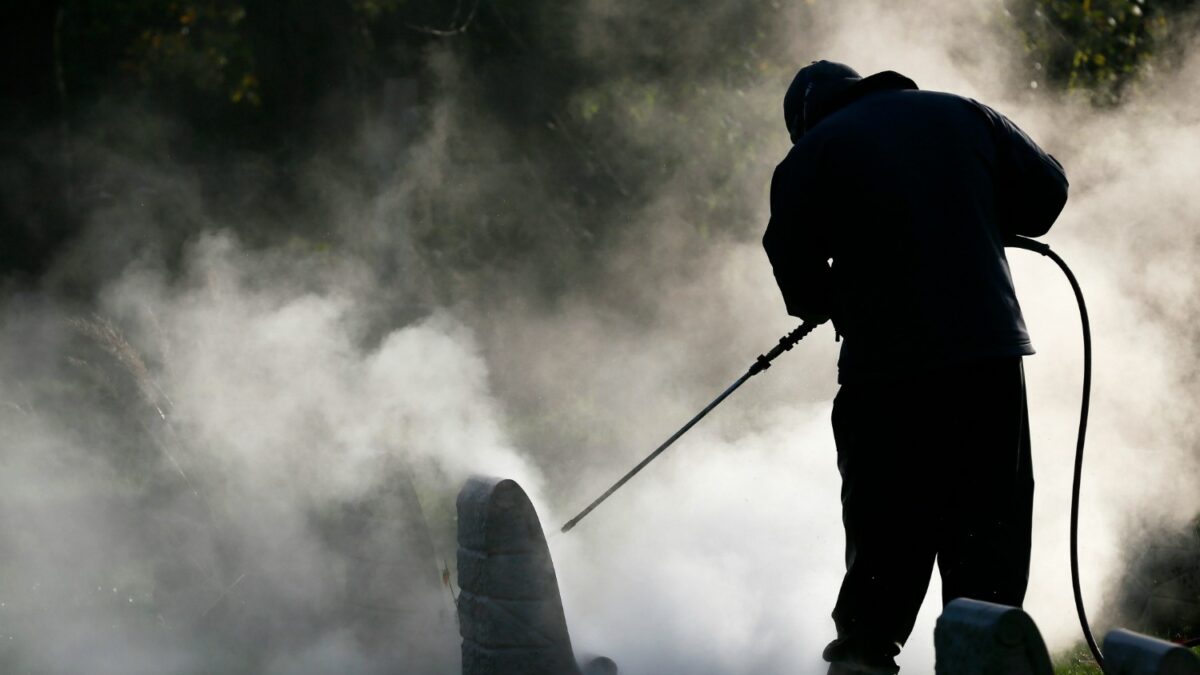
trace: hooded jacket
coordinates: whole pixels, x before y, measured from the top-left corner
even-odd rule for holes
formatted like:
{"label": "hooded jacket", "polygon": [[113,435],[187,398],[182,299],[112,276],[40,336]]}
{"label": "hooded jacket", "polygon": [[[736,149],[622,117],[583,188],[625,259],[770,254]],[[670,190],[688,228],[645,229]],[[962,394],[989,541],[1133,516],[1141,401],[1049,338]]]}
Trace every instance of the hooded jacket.
{"label": "hooded jacket", "polygon": [[1003,115],[973,100],[945,93],[918,90],[912,80],[890,71],[863,78],[842,65],[820,62],[801,71],[785,101],[785,116],[796,143],[775,171],[771,186],[771,218],[762,240],[789,313],[807,321],[831,319],[843,339],[838,376],[842,383],[997,357],[1034,354],[1014,289],[1003,245],[1009,235],[1041,236],[1049,229],[1066,202],[1068,184],[1061,165]]}

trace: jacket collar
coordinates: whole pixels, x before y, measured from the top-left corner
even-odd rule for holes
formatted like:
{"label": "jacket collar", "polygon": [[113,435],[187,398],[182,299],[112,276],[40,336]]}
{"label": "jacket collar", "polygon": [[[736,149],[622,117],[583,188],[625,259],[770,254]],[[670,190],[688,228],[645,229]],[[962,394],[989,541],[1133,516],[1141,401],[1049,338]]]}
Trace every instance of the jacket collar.
{"label": "jacket collar", "polygon": [[824,86],[820,84],[814,85],[805,98],[803,118],[803,126],[806,133],[823,119],[838,110],[870,94],[882,91],[915,90],[919,88],[912,79],[893,71],[884,71],[861,79],[850,79],[831,82]]}

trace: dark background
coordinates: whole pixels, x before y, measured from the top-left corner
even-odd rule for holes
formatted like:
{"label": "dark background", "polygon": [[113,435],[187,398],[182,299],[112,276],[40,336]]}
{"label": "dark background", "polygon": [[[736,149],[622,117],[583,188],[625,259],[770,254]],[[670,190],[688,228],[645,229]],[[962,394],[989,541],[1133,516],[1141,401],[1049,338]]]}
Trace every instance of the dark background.
{"label": "dark background", "polygon": [[[701,50],[666,46],[690,37],[689,16],[705,15],[691,3],[676,1],[640,16],[617,16],[615,29],[628,35],[627,53],[600,63],[587,61],[572,47],[573,25],[586,4],[577,0],[490,1],[344,0],[303,4],[273,0],[218,2],[13,0],[0,9],[4,68],[0,126],[0,277],[9,283],[34,283],[80,235],[88,215],[123,191],[153,189],[146,181],[105,177],[96,147],[137,162],[169,157],[177,165],[195,167],[205,193],[230,214],[270,214],[270,218],[235,218],[251,224],[238,233],[251,242],[277,237],[267,224],[284,222],[291,234],[328,241],[329,234],[297,227],[320,219],[291,217],[318,204],[297,181],[295,166],[322,152],[344,152],[344,132],[381,113],[406,116],[407,134],[420,135],[430,122],[431,103],[446,95],[462,97],[517,134],[521,154],[563,211],[531,231],[519,204],[506,204],[484,228],[446,226],[469,201],[493,195],[430,194],[443,227],[425,232],[420,244],[455,266],[494,263],[515,247],[575,241],[561,251],[586,257],[620,220],[602,212],[643,202],[680,158],[656,148],[632,147],[613,132],[624,111],[602,99],[581,105],[576,95],[598,81],[624,78],[651,89],[663,105],[679,95],[680,82],[716,79],[734,83],[751,69],[789,71],[793,66],[769,61],[774,47],[788,38],[777,19],[778,1],[743,2],[724,16],[723,39]],[[1001,34],[1023,43],[1028,78],[1092,99],[1097,107],[1117,104],[1152,58],[1161,70],[1172,59],[1172,34],[1182,32],[1193,0],[1127,1],[1014,0],[998,7],[1013,30]],[[755,145],[736,127],[726,139],[708,139],[713,153],[749,152]],[[696,211],[703,227],[746,221],[719,204]],[[462,66],[452,85],[436,72],[435,55],[448,49]],[[252,171],[261,189],[248,193],[238,172]],[[373,157],[374,170],[405,160],[401,157]],[[188,236],[187,225],[162,244],[171,249]],[[112,125],[135,110],[145,124]],[[473,144],[467,129],[457,141],[466,157]],[[70,291],[87,294],[88,283]]]}

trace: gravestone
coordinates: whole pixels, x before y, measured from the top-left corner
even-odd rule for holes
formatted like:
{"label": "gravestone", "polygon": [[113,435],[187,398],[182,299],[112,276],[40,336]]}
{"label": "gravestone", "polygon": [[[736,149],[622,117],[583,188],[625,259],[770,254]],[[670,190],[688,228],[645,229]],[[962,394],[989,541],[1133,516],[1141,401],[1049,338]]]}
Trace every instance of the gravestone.
{"label": "gravestone", "polygon": [[[458,524],[458,577],[461,590],[458,601],[463,675],[580,675],[569,636],[554,568],[537,514],[523,490],[512,479],[472,478],[462,487],[457,500]],[[617,667],[611,660],[601,657],[590,661],[581,672],[589,675],[616,675]]]}
{"label": "gravestone", "polygon": [[1047,649],[1032,619],[1021,609],[974,600],[962,598],[950,602],[937,621],[935,629],[936,675],[1054,675]]}
{"label": "gravestone", "polygon": [[1103,649],[1106,675],[1200,675],[1200,658],[1184,647],[1173,643],[1153,638],[1122,629],[1115,629],[1107,634],[1104,640]]}

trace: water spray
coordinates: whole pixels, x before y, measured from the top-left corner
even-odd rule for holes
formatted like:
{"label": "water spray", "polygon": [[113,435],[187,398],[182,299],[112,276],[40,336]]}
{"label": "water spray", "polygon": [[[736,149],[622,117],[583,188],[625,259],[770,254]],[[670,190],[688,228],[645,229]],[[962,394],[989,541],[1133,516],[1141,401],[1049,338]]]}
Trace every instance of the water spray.
{"label": "water spray", "polygon": [[[1090,400],[1091,376],[1091,336],[1088,315],[1082,291],[1074,275],[1063,259],[1046,244],[1024,237],[1014,236],[1004,241],[1007,247],[1026,249],[1047,257],[1054,261],[1066,276],[1074,292],[1080,313],[1083,341],[1083,378],[1081,404],[1074,467],[1071,503],[1069,549],[1073,594],[1081,627],[1088,646],[1099,667],[1103,671],[1103,656],[1089,626],[1080,588],[1078,556],[1078,524],[1083,455]],[[779,340],[778,344],[764,355],[760,355],[744,374],[607,490],[561,528],[564,533],[570,531],[584,518],[662,453],[750,378],[769,368],[772,361],[790,349],[819,325],[805,322]]]}

